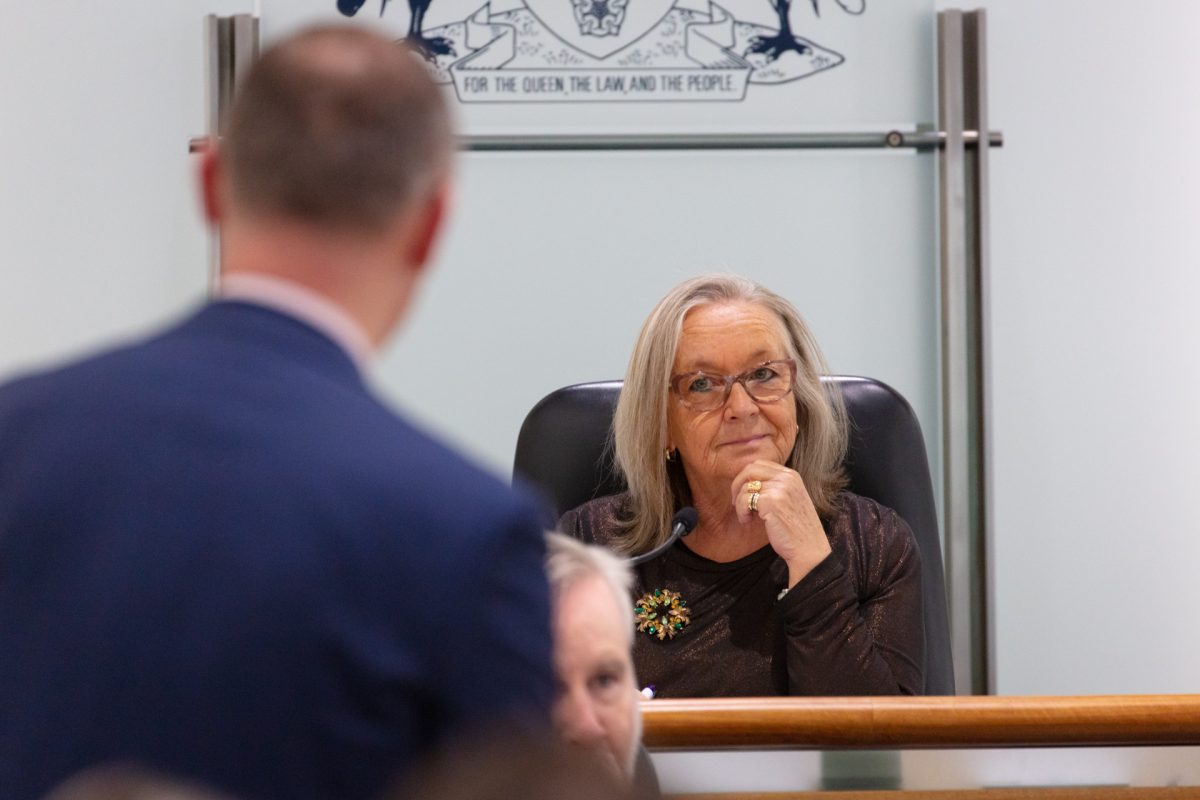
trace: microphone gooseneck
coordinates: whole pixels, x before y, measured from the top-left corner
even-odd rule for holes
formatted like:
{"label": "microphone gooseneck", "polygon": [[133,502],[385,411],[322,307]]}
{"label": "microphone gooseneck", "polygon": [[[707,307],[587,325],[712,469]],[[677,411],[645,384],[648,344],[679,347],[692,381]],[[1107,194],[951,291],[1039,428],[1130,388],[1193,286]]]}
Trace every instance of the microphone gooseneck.
{"label": "microphone gooseneck", "polygon": [[679,510],[672,519],[672,524],[670,536],[663,544],[644,554],[629,559],[630,566],[636,566],[658,557],[664,553],[680,539],[691,533],[694,529],[698,521],[698,513],[694,507],[688,506]]}

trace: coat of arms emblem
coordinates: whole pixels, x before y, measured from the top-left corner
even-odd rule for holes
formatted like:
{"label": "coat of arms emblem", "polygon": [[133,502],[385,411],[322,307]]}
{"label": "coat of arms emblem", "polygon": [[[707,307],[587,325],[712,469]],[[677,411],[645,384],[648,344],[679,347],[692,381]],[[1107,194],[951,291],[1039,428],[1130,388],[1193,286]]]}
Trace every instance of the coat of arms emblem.
{"label": "coat of arms emblem", "polygon": [[[405,39],[427,62],[432,75],[440,83],[451,84],[461,103],[634,102],[738,102],[745,98],[748,86],[789,83],[839,66],[845,59],[842,55],[792,31],[791,11],[796,0],[766,0],[778,19],[777,26],[740,18],[723,6],[727,3],[758,4],[763,0],[456,0],[457,7],[472,12],[429,29],[424,18],[434,0],[408,0],[410,14]],[[336,0],[338,10],[345,16],[355,16],[368,0]],[[834,0],[845,12],[857,16],[865,12],[867,0]],[[806,0],[817,17],[822,0]],[[391,0],[379,0],[379,12],[382,17]]]}

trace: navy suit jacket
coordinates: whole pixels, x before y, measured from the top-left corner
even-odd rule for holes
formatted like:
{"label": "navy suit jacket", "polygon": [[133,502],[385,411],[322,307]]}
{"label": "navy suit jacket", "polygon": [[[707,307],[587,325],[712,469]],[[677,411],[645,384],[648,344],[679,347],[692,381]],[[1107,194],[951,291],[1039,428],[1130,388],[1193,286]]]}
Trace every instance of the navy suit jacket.
{"label": "navy suit jacket", "polygon": [[[418,753],[468,728],[521,719],[523,724],[547,724],[552,688],[549,611],[539,516],[533,504],[402,421],[367,392],[352,361],[336,344],[302,322],[256,305],[220,301],[154,339],[0,387],[0,798],[36,798],[75,770],[109,760],[133,761],[215,786],[243,798],[360,798],[375,795]],[[435,392],[437,374],[419,376]]]}

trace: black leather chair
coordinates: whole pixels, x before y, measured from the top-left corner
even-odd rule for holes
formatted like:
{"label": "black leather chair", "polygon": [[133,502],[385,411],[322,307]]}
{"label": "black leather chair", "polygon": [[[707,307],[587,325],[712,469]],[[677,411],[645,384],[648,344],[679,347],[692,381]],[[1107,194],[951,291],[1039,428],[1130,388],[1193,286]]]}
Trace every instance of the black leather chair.
{"label": "black leather chair", "polygon": [[[868,378],[832,376],[823,379],[834,383],[843,393],[850,424],[850,440],[846,464],[850,490],[896,510],[913,530],[921,553],[925,633],[925,693],[932,695],[955,694],[940,540],[928,464],[919,422],[906,400],[889,386]],[[617,493],[625,488],[613,465],[610,443],[611,420],[622,384],[618,381],[579,384],[557,390],[541,400],[527,415],[518,437],[514,474],[545,492],[558,515],[592,498]]]}

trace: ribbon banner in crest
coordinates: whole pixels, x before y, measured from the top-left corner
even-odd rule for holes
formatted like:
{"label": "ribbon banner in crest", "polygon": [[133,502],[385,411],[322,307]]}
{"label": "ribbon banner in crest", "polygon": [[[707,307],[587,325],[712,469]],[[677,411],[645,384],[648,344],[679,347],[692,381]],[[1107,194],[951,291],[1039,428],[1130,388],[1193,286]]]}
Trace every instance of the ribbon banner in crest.
{"label": "ribbon banner in crest", "polygon": [[[748,85],[785,83],[826,71],[844,62],[843,56],[806,38],[793,35],[786,23],[777,28],[739,20],[722,6],[707,0],[500,0],[509,4],[503,8],[487,3],[462,20],[423,30],[417,24],[409,33],[409,40],[421,47],[433,73],[442,83],[450,83],[461,103],[739,101],[745,97]],[[838,4],[852,13],[862,13],[864,0],[856,11],[840,0]]]}

